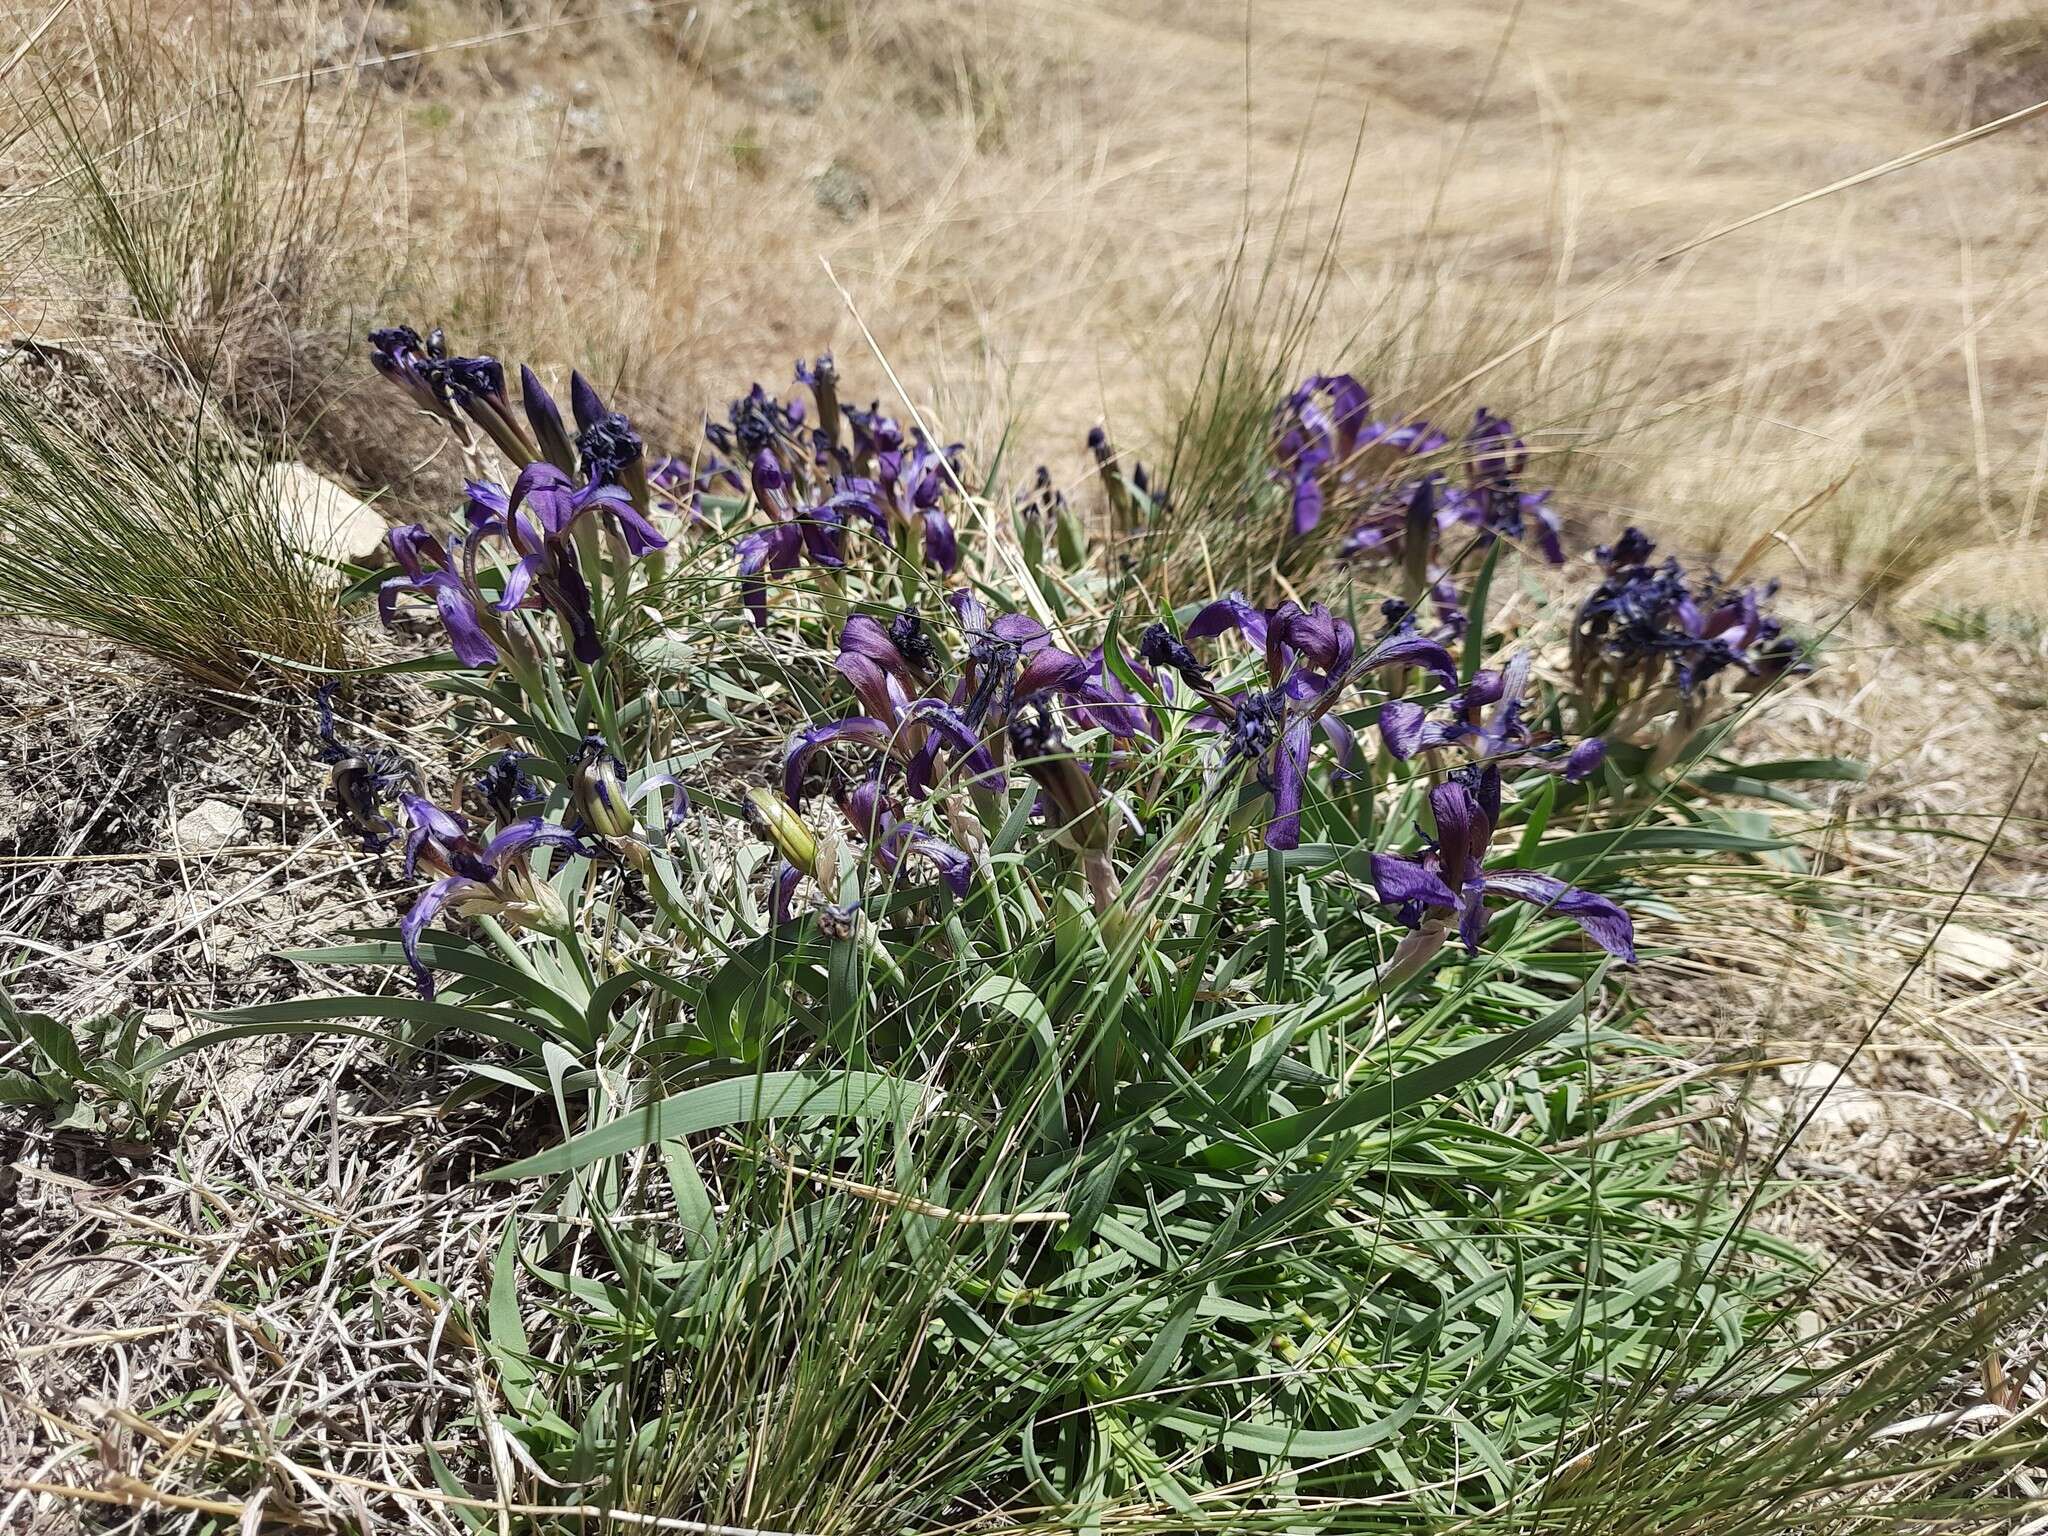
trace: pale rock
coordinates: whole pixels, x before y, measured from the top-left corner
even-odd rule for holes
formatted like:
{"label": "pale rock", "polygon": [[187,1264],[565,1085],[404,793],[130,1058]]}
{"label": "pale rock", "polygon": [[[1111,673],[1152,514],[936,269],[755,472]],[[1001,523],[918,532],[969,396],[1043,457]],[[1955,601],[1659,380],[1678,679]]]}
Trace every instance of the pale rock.
{"label": "pale rock", "polygon": [[278,510],[280,524],[293,546],[317,558],[363,562],[375,559],[384,545],[389,525],[375,508],[301,463],[278,463],[269,467],[269,486]]}
{"label": "pale rock", "polygon": [[1883,1108],[1875,1096],[1849,1078],[1843,1068],[1822,1060],[1780,1067],[1777,1074],[1788,1090],[1784,1116],[1787,1121],[1803,1118],[1819,1099],[1819,1108],[1814,1112],[1811,1129],[1818,1132],[1856,1132],[1880,1123]]}
{"label": "pale rock", "polygon": [[206,855],[215,854],[242,839],[246,832],[241,809],[223,800],[209,799],[202,802],[184,815],[176,824],[176,844],[186,855]]}
{"label": "pale rock", "polygon": [[1983,985],[2013,969],[2017,962],[2017,951],[2012,942],[1999,935],[1952,922],[1944,927],[1934,941],[1932,959],[1939,975]]}

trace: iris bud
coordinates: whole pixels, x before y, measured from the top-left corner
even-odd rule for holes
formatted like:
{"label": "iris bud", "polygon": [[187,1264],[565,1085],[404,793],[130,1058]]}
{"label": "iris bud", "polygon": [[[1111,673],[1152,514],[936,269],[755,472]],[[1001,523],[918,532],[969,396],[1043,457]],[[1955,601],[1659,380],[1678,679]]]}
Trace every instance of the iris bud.
{"label": "iris bud", "polygon": [[772,842],[789,864],[807,875],[818,878],[820,849],[817,836],[782,796],[769,789],[754,788],[747,791],[744,803],[747,819],[758,831]]}
{"label": "iris bud", "polygon": [[637,831],[637,823],[629,803],[623,763],[610,752],[602,736],[594,734],[584,740],[572,766],[570,782],[571,798],[578,815],[590,830],[605,838],[624,838]]}

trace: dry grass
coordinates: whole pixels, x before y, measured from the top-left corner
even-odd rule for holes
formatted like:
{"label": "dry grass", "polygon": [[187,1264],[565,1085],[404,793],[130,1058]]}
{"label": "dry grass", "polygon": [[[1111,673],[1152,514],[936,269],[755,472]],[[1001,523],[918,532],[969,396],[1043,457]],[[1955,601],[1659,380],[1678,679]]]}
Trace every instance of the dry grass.
{"label": "dry grass", "polygon": [[[1300,3],[1231,7],[938,4],[558,4],[299,7],[233,26],[217,8],[130,0],[114,24],[101,1],[67,13],[8,84],[24,104],[67,89],[79,137],[156,187],[220,193],[224,132],[263,147],[246,174],[261,214],[232,254],[198,261],[186,321],[230,329],[258,411],[322,430],[314,451],[361,478],[393,479],[392,429],[341,359],[373,313],[401,311],[512,355],[591,366],[679,440],[703,406],[817,344],[862,351],[828,263],[908,384],[957,431],[1025,414],[1049,445],[1073,440],[1097,417],[1155,428],[1247,225],[1305,279],[1350,185],[1319,334],[1400,404],[1506,402],[1542,425],[1588,510],[1624,512],[1712,553],[1850,475],[1801,541],[1812,560],[1895,574],[1952,546],[2038,530],[2041,344],[2039,123],[1793,211],[1645,270],[1645,258],[1955,131],[1957,73],[2012,54],[1973,11],[1651,6],[1601,12],[1452,3],[1419,15]],[[108,329],[124,305],[78,281],[77,253],[50,238],[48,133],[14,143],[11,199],[30,262],[7,306],[17,330]],[[1470,385],[1445,386],[1532,336],[1541,339]],[[130,203],[188,208],[130,184]]]}

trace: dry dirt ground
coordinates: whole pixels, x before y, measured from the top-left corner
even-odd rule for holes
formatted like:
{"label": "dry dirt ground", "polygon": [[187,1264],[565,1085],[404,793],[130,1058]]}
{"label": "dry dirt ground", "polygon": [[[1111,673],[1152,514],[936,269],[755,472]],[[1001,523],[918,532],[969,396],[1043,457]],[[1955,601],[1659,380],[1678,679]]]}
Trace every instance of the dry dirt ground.
{"label": "dry dirt ground", "polygon": [[[433,441],[370,387],[352,338],[384,317],[445,322],[464,344],[596,371],[680,442],[704,407],[826,344],[878,379],[862,323],[910,390],[961,436],[1010,420],[1076,477],[1078,435],[1102,417],[1136,439],[1166,423],[1241,243],[1298,289],[1325,246],[1333,253],[1313,365],[1358,358],[1387,399],[1452,412],[1483,398],[1536,422],[1584,519],[1638,519],[1677,549],[1728,554],[1827,491],[1775,556],[1810,615],[1844,621],[1825,671],[1761,729],[1786,755],[1856,755],[1874,766],[1813,813],[1807,868],[1853,919],[1833,929],[1737,871],[1689,894],[1722,935],[1646,977],[1657,1028],[1708,1063],[1761,1055],[1727,1121],[1763,1137],[1849,1063],[1790,1165],[1800,1182],[1773,1216],[1797,1236],[1837,1244],[1872,1295],[1965,1251],[1997,1247],[2048,1195],[2041,1129],[2048,1070],[2048,814],[2044,453],[2048,453],[2048,305],[2040,285],[2048,117],[1653,262],[1653,256],[2048,96],[2048,35],[2019,8],[1900,3],[1378,4],[543,4],[421,0],[403,5],[77,7],[6,80],[20,107],[61,82],[89,136],[162,149],[134,166],[195,334],[222,331],[225,398],[330,472],[404,501],[446,481]],[[472,1403],[456,1311],[487,1279],[463,1258],[497,1219],[461,1183],[522,1129],[434,1116],[431,1079],[364,1082],[351,1049],[272,1045],[194,1068],[185,1087],[192,1156],[0,1122],[2,1463],[32,1444],[44,1476],[70,1440],[33,1413],[86,1414],[107,1463],[150,1478],[203,1447],[154,1445],[121,1411],[180,1389],[214,1393],[218,1412],[321,1435],[355,1477],[412,1483],[389,1459],[393,1425],[424,1439]],[[0,925],[24,1002],[143,1008],[152,1028],[295,984],[274,950],[393,908],[391,876],[324,827],[305,725],[244,700],[192,699],[120,653],[66,637],[26,636],[0,654]],[[1,150],[14,230],[0,306],[13,333],[104,347],[137,345],[133,307],[67,231],[45,139]],[[257,226],[234,248],[181,242],[187,214],[238,165]],[[446,1295],[335,1292],[324,1273],[433,1273]],[[377,1497],[308,1473],[323,1499]]]}

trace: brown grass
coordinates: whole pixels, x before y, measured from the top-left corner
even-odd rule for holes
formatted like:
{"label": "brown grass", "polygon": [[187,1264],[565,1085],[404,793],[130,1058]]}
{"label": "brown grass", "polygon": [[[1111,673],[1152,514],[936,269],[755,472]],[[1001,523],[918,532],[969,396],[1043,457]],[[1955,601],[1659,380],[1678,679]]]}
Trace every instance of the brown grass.
{"label": "brown grass", "polygon": [[[1447,4],[1421,14],[1297,3],[1234,7],[947,4],[506,4],[433,0],[401,10],[320,4],[243,21],[214,6],[92,0],[64,16],[8,84],[21,107],[61,93],[129,205],[182,217],[226,186],[223,126],[248,140],[252,229],[232,253],[197,253],[175,307],[193,334],[214,334],[245,415],[314,435],[313,454],[367,484],[393,479],[435,446],[399,424],[352,355],[365,323],[401,313],[544,366],[586,365],[679,442],[702,408],[817,345],[836,344],[861,381],[879,380],[832,278],[837,277],[907,384],[956,431],[1022,415],[1078,478],[1078,435],[1097,417],[1157,430],[1245,230],[1303,280],[1343,208],[1315,363],[1365,362],[1390,403],[1508,404],[1538,423],[1584,508],[1636,518],[1707,553],[1730,550],[1845,474],[1850,478],[1800,540],[1809,560],[1894,576],[1958,545],[2037,533],[2044,299],[2039,289],[2040,122],[1788,213],[1618,282],[1652,254],[1940,138],[1959,127],[1955,72],[1987,57],[1982,18],[1850,6],[1578,9]],[[16,330],[119,332],[153,315],[68,242],[44,133],[13,142],[9,177],[27,266],[6,308]],[[1542,338],[1464,388],[1444,386],[1530,337]]]}

